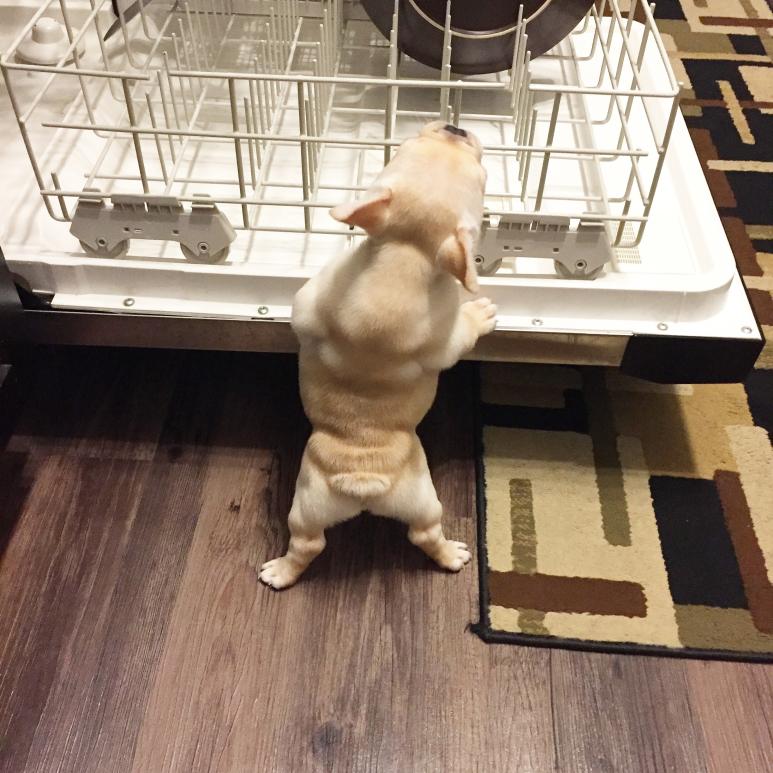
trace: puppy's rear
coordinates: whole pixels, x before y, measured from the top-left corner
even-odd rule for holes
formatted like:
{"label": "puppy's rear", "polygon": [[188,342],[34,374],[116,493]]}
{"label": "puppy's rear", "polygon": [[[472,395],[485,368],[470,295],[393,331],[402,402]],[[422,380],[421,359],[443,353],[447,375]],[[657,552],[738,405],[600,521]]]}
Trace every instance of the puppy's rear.
{"label": "puppy's rear", "polygon": [[416,426],[431,405],[436,389],[436,374],[427,373],[408,357],[388,356],[380,352],[361,352],[359,357],[337,359],[336,355],[326,354],[326,345],[312,346],[301,352],[301,395],[313,428],[307,447],[308,461],[320,471],[334,490],[363,501],[386,493],[417,452]]}

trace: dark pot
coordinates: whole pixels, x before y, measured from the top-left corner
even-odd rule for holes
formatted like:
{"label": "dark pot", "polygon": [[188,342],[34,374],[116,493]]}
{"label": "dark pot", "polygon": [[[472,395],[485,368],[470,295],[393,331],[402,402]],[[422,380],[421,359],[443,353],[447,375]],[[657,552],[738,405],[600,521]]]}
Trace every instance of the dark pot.
{"label": "dark pot", "polygon": [[[543,6],[544,10],[527,24],[528,48],[533,59],[544,53],[562,40],[583,19],[594,0],[526,0],[522,3],[516,2],[473,0],[451,0],[452,30],[465,36],[454,34],[452,41],[451,67],[458,74],[477,74],[501,71],[511,68],[515,39],[513,28],[517,21],[519,5],[524,5],[523,18],[527,19]],[[442,66],[443,31],[446,8],[446,0],[399,0],[399,19],[398,44],[400,49],[415,60],[437,69]],[[391,31],[394,0],[361,0],[365,10],[381,32],[388,37]],[[418,7],[432,21],[428,21],[417,11]]]}

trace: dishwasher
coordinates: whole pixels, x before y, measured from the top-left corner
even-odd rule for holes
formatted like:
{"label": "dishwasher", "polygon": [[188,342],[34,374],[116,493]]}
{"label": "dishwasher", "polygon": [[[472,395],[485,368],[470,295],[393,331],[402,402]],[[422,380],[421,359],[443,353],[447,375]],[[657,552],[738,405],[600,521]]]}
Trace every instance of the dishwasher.
{"label": "dishwasher", "polygon": [[[543,53],[534,44],[536,21],[552,0],[521,4],[512,24],[487,36],[509,39],[507,67],[492,73],[460,72],[454,51],[473,35],[455,25],[452,2],[440,17],[428,15],[419,1],[277,0],[43,0],[36,2],[0,0],[2,166],[6,182],[0,191],[0,337],[7,342],[295,351],[289,324],[293,295],[325,262],[365,237],[333,221],[327,210],[365,190],[402,141],[436,118],[474,132],[482,140],[488,177],[485,215],[476,254],[481,290],[499,306],[497,330],[469,355],[482,360],[608,365],[655,382],[743,380],[762,348],[762,336],[679,108],[679,89],[650,5],[642,0],[589,0],[572,31]],[[432,29],[438,44],[437,61],[428,65],[405,53],[404,36],[417,13]]]}

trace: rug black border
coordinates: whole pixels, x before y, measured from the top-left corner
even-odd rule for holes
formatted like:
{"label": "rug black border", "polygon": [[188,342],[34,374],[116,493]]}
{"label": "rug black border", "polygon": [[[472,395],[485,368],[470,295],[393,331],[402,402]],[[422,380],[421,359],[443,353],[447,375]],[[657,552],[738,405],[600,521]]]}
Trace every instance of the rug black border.
{"label": "rug black border", "polygon": [[487,580],[488,555],[485,536],[486,524],[485,473],[483,459],[483,426],[481,404],[481,370],[479,364],[475,369],[475,387],[476,397],[474,415],[475,447],[476,518],[478,535],[477,554],[479,594],[479,621],[470,625],[470,630],[488,644],[505,644],[610,654],[667,657],[684,659],[773,664],[773,653],[761,653],[689,648],[676,649],[660,645],[602,642],[495,631],[491,627],[489,616],[489,594]]}

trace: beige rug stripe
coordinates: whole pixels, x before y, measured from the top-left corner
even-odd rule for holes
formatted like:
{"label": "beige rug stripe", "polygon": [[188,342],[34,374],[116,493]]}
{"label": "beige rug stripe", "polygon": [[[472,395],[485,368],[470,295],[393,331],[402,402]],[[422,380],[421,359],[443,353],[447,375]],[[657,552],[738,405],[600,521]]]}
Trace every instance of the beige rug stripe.
{"label": "beige rug stripe", "polygon": [[[489,619],[492,630],[504,631],[514,633],[527,633],[521,627],[520,614],[520,610],[500,606],[491,604],[489,608]],[[546,635],[551,633],[543,627],[543,631]]]}
{"label": "beige rug stripe", "polygon": [[624,374],[617,370],[610,370],[605,372],[605,379],[608,390],[618,392],[631,392],[655,394],[670,394],[688,396],[695,392],[692,384],[662,384],[644,381]]}
{"label": "beige rug stripe", "polygon": [[765,559],[768,577],[773,583],[773,495],[770,490],[773,480],[773,451],[766,430],[761,427],[752,427],[736,426],[727,428],[730,444],[739,469],[740,478],[749,508],[758,543]]}
{"label": "beige rug stripe", "polygon": [[[610,548],[603,536],[591,442],[588,436],[572,433],[487,427],[487,467],[499,457],[505,458],[507,479],[527,479],[532,485],[537,561],[540,573],[570,576],[600,577],[596,555],[599,548]],[[499,518],[498,507],[491,502],[488,511]],[[503,533],[496,527],[490,535]],[[583,545],[583,551],[577,551],[577,544]],[[509,520],[509,504],[505,513]],[[499,545],[489,545],[498,551]]]}
{"label": "beige rug stripe", "polygon": [[[641,450],[636,440],[622,440],[621,452],[624,462],[626,491],[634,520],[640,521],[633,536],[633,547],[610,546],[605,540],[601,523],[601,513],[590,438],[579,434],[502,428],[487,428],[487,450],[501,457],[509,456],[509,477],[531,480],[534,499],[534,516],[537,539],[537,564],[541,573],[618,580],[628,579],[641,583],[652,602],[652,617],[641,619],[561,613],[547,613],[544,624],[552,635],[627,641],[653,641],[671,646],[679,646],[660,550],[656,524],[649,495],[648,478]],[[644,507],[645,516],[638,513]]]}
{"label": "beige rug stripe", "polygon": [[755,257],[762,270],[765,275],[773,276],[773,253],[763,252],[757,252]]}
{"label": "beige rug stripe", "polygon": [[[574,433],[544,432],[531,430],[519,431],[521,437],[528,437],[527,447],[533,443],[539,447],[542,455],[526,476],[532,480],[537,541],[537,561],[541,573],[615,580],[627,579],[629,548],[610,545],[604,535],[591,438]],[[522,456],[517,449],[513,453],[515,465],[522,458],[534,458],[534,454]]]}
{"label": "beige rug stripe", "polygon": [[767,8],[765,0],[739,0],[746,16],[753,19],[764,18],[768,18],[771,11]]}
{"label": "beige rug stripe", "polygon": [[[661,553],[659,536],[649,488],[649,476],[640,442],[636,439],[620,437],[618,447],[623,467],[626,497],[631,518],[632,546],[625,548],[606,546],[606,550],[598,550],[597,564],[603,562],[604,571],[597,574],[609,579],[630,580],[642,584],[648,603],[648,614],[646,618],[628,618],[620,616],[578,615],[562,613],[548,613],[545,618],[545,625],[553,635],[571,638],[595,639],[600,641],[643,642],[674,647],[681,646],[664,564]],[[588,555],[584,544],[582,550],[574,550],[580,555]],[[538,540],[542,540],[542,533],[538,527]]]}
{"label": "beige rug stripe", "polygon": [[510,481],[514,475],[506,451],[506,445],[501,442],[501,433],[498,428],[484,427],[486,506],[486,543],[489,569],[497,571],[513,571],[512,556],[513,538],[510,513]]}
{"label": "beige rug stripe", "polygon": [[743,111],[731,84],[728,81],[720,80],[717,83],[728,110],[732,118],[741,140],[745,144],[755,144],[755,139],[752,133]]}
{"label": "beige rug stripe", "polygon": [[492,604],[489,608],[489,616],[492,629],[538,636],[548,636],[552,634],[544,625],[545,613],[541,611],[512,609]]}
{"label": "beige rug stripe", "polygon": [[704,34],[740,34],[750,28],[729,25],[707,25],[700,21],[700,17],[732,17],[743,18],[747,15],[740,0],[737,4],[736,9],[729,9],[727,0],[709,0],[704,4],[699,5],[692,3],[679,3],[692,31]]}

